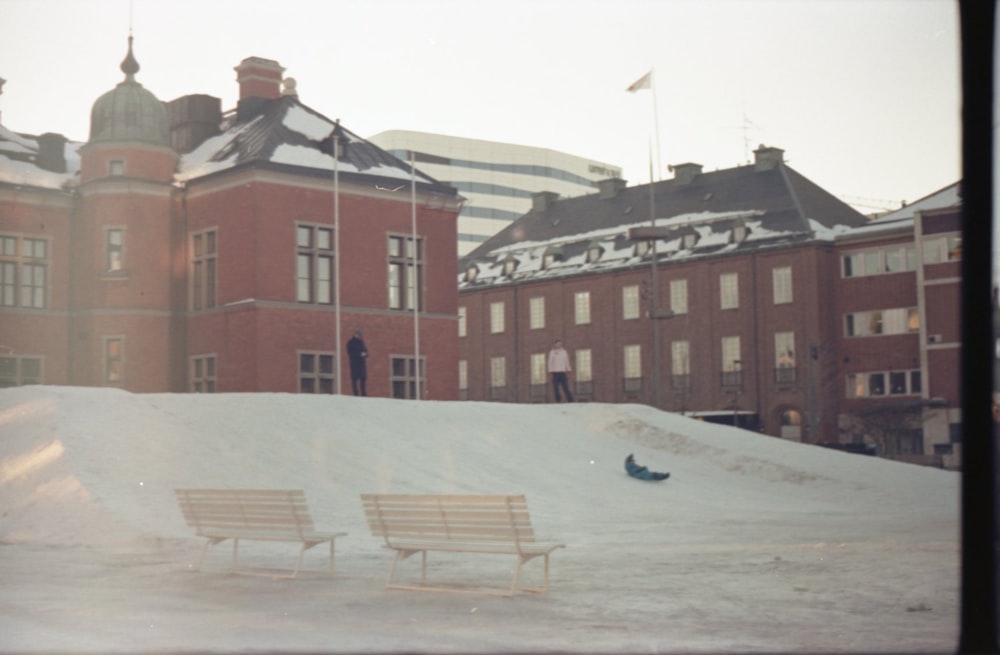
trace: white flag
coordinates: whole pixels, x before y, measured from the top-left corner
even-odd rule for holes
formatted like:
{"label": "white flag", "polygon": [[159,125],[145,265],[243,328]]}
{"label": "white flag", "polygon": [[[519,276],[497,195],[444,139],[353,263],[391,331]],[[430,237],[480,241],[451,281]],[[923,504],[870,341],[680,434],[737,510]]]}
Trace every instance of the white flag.
{"label": "white flag", "polygon": [[626,89],[629,92],[635,92],[642,89],[647,89],[651,88],[652,74],[652,69],[644,75]]}

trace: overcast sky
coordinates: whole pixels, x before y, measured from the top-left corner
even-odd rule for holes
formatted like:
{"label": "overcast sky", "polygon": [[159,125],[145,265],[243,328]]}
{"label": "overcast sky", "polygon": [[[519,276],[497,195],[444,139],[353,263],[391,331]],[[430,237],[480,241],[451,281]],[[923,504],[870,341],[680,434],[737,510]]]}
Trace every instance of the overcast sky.
{"label": "overcast sky", "polygon": [[[247,55],[276,59],[296,79],[301,101],[366,138],[388,129],[408,129],[545,147],[618,165],[631,185],[650,181],[650,159],[663,179],[669,164],[695,161],[711,171],[745,163],[759,143],[783,148],[789,165],[863,211],[896,208],[960,179],[960,90],[957,4],[951,0],[698,0],[340,0],[333,2],[298,0],[0,0],[0,77],[7,80],[0,98],[0,122],[13,131],[35,134],[53,131],[79,141],[87,140],[92,102],[124,78],[118,67],[125,54],[131,23],[140,70],[137,79],[163,101],[198,92],[221,97],[224,109],[234,106],[238,92],[233,69]],[[629,94],[624,89],[653,68],[654,89]]]}

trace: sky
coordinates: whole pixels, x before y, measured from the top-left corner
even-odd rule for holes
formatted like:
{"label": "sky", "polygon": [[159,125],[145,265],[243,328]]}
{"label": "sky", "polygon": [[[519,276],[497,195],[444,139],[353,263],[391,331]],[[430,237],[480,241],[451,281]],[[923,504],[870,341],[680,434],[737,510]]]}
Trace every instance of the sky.
{"label": "sky", "polygon": [[[0,391],[0,653],[303,652],[553,653],[956,653],[959,633],[959,473],[826,449],[703,422],[640,405],[441,402],[292,394],[132,394],[116,389],[31,386]],[[494,596],[385,590],[392,555],[367,529],[360,493],[525,494],[537,539],[566,545],[551,554],[549,593]],[[317,530],[339,532],[333,577],[310,571],[293,580],[230,574],[230,543],[210,548],[201,571],[194,569],[204,542],[184,522],[172,490],[181,487],[303,489]],[[496,556],[431,553],[429,575],[454,581],[509,584],[513,560]],[[299,546],[242,541],[240,561],[253,566],[290,569]],[[665,482],[644,482],[626,476],[622,463],[629,452],[650,469],[672,473]],[[323,545],[306,552],[303,567],[322,570],[328,563]],[[540,582],[540,562],[525,565],[522,583]],[[417,559],[403,561],[397,574],[406,580],[420,567]]]}
{"label": "sky", "polygon": [[[235,106],[237,90],[233,68],[248,55],[276,59],[296,79],[301,101],[364,137],[396,128],[544,147],[620,166],[631,185],[655,179],[669,179],[668,165],[695,161],[709,171],[747,163],[758,144],[781,147],[790,166],[865,213],[898,208],[960,179],[960,82],[957,3],[950,0],[530,0],[420,0],[285,0],[277,3],[258,0],[0,0],[0,77],[7,80],[0,98],[0,122],[14,131],[32,134],[59,132],[73,140],[87,140],[90,105],[124,77],[118,67],[125,54],[130,27],[141,69],[136,79],[163,101],[199,92],[221,97],[224,109]],[[654,88],[630,94],[624,89],[652,69]]]}

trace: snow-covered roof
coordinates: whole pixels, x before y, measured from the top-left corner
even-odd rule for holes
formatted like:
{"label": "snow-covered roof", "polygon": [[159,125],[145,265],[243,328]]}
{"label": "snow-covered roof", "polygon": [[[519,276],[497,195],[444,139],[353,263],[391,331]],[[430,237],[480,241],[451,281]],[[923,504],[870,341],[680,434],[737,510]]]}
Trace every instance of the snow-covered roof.
{"label": "snow-covered roof", "polygon": [[[471,289],[648,265],[652,250],[645,240],[633,240],[628,236],[633,228],[654,227],[666,230],[666,235],[654,241],[657,262],[668,263],[809,241],[830,242],[854,227],[866,223],[863,216],[790,169],[758,170],[751,166],[698,175],[693,181],[670,181],[634,187],[539,205],[464,258],[459,271],[459,289]],[[657,219],[644,218],[655,210]]]}
{"label": "snow-covered roof", "polygon": [[[420,188],[435,194],[458,198],[457,190],[417,170],[413,171],[410,165],[301,103],[295,96],[284,96],[271,100],[261,100],[250,112],[233,111],[224,116],[219,134],[207,139],[192,151],[182,155],[174,179],[180,185],[243,165],[256,164],[292,167],[302,174],[330,176],[334,168],[332,137],[336,130],[342,145],[340,158],[336,162],[337,170],[347,180],[364,180],[394,187],[415,180]],[[0,182],[46,189],[68,189],[77,183],[80,166],[79,148],[85,143],[67,141],[63,147],[66,172],[47,171],[40,156],[42,137],[24,135],[0,126]]]}
{"label": "snow-covered roof", "polygon": [[0,183],[56,190],[64,189],[74,184],[79,173],[80,159],[77,151],[83,144],[78,142],[66,141],[62,147],[66,171],[62,172],[51,171],[41,167],[38,162],[40,146],[38,138],[14,132],[0,124]]}
{"label": "snow-covered roof", "polygon": [[872,220],[872,224],[889,223],[902,220],[913,219],[916,212],[962,205],[960,182],[955,182],[916,201],[898,209],[880,216]]}
{"label": "snow-covered roof", "polygon": [[[418,171],[414,172],[408,164],[303,104],[294,96],[287,95],[271,100],[262,100],[250,111],[237,110],[224,117],[221,133],[206,140],[191,152],[182,155],[176,179],[183,183],[249,163],[277,164],[318,171],[331,176],[336,162],[337,171],[346,177],[363,176],[377,180],[411,182],[415,176],[418,185],[432,185],[436,192],[457,196],[457,191]],[[340,138],[341,154],[335,163],[333,153],[334,133]]]}

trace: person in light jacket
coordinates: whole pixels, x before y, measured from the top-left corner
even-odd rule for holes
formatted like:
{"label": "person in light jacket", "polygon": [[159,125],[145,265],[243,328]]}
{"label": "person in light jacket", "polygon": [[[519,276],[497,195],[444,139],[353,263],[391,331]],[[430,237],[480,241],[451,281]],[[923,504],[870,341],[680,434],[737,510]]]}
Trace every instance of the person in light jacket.
{"label": "person in light jacket", "polygon": [[560,389],[565,392],[567,402],[573,402],[573,397],[569,389],[568,382],[568,373],[572,371],[568,352],[563,348],[561,340],[556,340],[553,347],[548,354],[547,367],[549,373],[551,377],[554,396],[557,403],[562,401]]}

